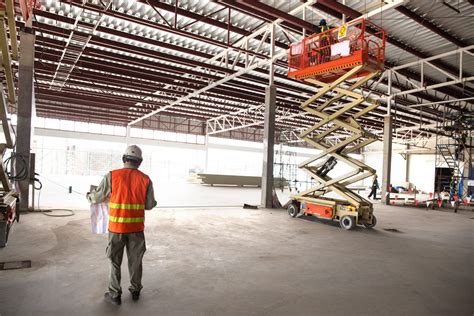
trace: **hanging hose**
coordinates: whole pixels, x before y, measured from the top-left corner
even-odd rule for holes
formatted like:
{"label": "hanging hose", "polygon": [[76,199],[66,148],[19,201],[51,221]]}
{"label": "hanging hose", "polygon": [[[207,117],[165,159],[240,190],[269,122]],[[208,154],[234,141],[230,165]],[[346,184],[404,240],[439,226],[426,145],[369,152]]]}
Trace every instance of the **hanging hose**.
{"label": "hanging hose", "polygon": [[[35,190],[40,191],[42,189],[43,185],[41,181],[36,176],[39,176],[39,174],[35,172],[35,177],[34,180],[33,178],[34,182],[33,186]],[[38,186],[35,184],[38,183]]]}
{"label": "hanging hose", "polygon": [[[28,179],[29,173],[29,167],[27,161],[23,155],[18,153],[13,152],[10,157],[7,158],[4,162],[4,166],[6,173],[8,177],[11,181],[22,181]],[[14,164],[14,168],[12,168],[12,164]],[[13,170],[15,171],[10,171]]]}
{"label": "hanging hose", "polygon": [[[4,162],[4,167],[7,175],[10,181],[21,181],[29,179],[29,167],[27,161],[23,155],[15,152],[13,152]],[[38,205],[37,210],[43,214],[47,216],[54,217],[66,217],[75,215],[74,211],[70,209],[40,209],[40,200],[41,192],[43,185],[41,181],[38,177],[41,176],[37,173],[35,173],[35,177],[30,180],[33,180],[33,188],[38,191]],[[47,214],[56,211],[63,211],[70,212],[67,214]],[[9,170],[15,170],[10,172]],[[52,182],[56,184],[53,180]],[[74,192],[79,194],[79,192]]]}

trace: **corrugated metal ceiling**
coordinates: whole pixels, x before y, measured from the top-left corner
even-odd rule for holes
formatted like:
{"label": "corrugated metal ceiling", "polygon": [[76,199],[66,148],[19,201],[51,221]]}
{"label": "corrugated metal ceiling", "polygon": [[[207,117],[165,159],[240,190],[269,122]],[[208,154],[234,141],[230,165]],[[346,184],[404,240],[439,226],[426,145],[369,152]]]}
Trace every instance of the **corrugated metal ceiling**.
{"label": "corrugated metal ceiling", "polygon": [[[242,35],[214,25],[205,20],[200,21],[181,15],[174,16],[174,12],[152,7],[140,1],[113,0],[112,10],[120,13],[163,26],[174,25],[175,17],[178,29],[221,43],[234,42],[243,36]],[[405,45],[429,56],[453,50],[455,46],[450,42],[432,31],[395,10],[391,9],[370,18],[373,22],[383,27],[389,35]],[[411,0],[406,2],[405,6],[437,26],[469,44],[474,44],[474,7],[465,1],[454,2],[460,14],[446,6],[440,1]],[[216,55],[224,49],[221,45],[215,45],[205,41],[178,34],[172,30],[159,29],[130,21],[107,14],[102,21],[101,26],[141,37],[211,55]],[[227,23],[229,10],[222,4],[209,1],[189,0],[179,0],[178,8],[204,16],[216,21]],[[106,31],[98,31],[97,36],[147,49],[151,51],[161,52],[196,61],[205,62],[206,58],[168,48],[110,34]],[[66,1],[50,0],[41,1],[48,12],[74,19],[79,13],[79,6],[70,6]],[[263,24],[261,19],[232,9],[231,26],[250,31]],[[394,64],[404,64],[420,58],[401,48],[388,44],[386,54],[387,60]],[[169,62],[120,51],[120,49],[106,48],[96,44],[88,46],[126,56],[134,57],[184,69],[200,69]],[[267,0],[262,2],[284,12],[288,12],[302,3],[297,0]],[[379,4],[379,0],[364,1],[346,0],[346,5],[362,13],[372,10]],[[330,25],[338,26],[340,21],[324,12],[306,11],[306,21],[316,25],[322,17],[328,18]],[[58,21],[52,18],[44,17],[39,14],[37,18],[39,22],[57,26],[63,29],[71,29],[71,24]],[[434,70],[425,69],[426,74],[440,81],[445,81],[445,76]],[[464,62],[467,71],[474,72],[474,58],[468,57]],[[277,41],[285,44],[289,43],[285,35],[277,28]],[[67,38],[57,35],[47,35],[43,36],[64,42]],[[448,64],[456,68],[456,59],[452,57],[443,60]],[[286,74],[286,67],[276,67],[277,74]],[[265,78],[264,74],[255,71],[251,73],[254,77]],[[297,83],[287,82],[288,86],[304,88]],[[161,1],[172,6],[176,5],[174,1]],[[255,48],[259,42],[254,40],[249,44]],[[236,82],[249,83],[246,79],[235,79]],[[385,91],[384,87],[380,85],[380,90]],[[280,77],[276,81],[283,82]],[[283,49],[277,47],[277,52]],[[254,83],[257,87],[263,85]],[[301,12],[297,17],[302,18]],[[282,57],[283,62],[287,59]]]}

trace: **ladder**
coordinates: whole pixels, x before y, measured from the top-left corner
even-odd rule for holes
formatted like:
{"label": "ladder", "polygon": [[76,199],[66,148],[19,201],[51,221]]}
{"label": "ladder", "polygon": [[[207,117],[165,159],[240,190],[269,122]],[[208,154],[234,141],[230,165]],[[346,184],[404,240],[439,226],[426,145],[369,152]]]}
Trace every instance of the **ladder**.
{"label": "ladder", "polygon": [[456,157],[455,153],[459,148],[462,144],[460,144],[456,141],[455,143],[449,144],[437,144],[436,146],[437,152],[441,157],[451,171],[451,179],[449,189],[450,201],[452,201],[458,190],[459,181],[463,180],[462,179],[462,174],[461,165],[459,162],[459,157]]}
{"label": "ladder", "polygon": [[[103,19],[104,13],[108,10],[112,3],[112,0],[95,1],[89,0],[83,0],[80,11],[77,16],[64,49],[61,56],[52,79],[50,87],[51,90],[59,91],[63,88],[93,35]],[[101,8],[97,11],[84,8],[88,4],[94,4]]]}

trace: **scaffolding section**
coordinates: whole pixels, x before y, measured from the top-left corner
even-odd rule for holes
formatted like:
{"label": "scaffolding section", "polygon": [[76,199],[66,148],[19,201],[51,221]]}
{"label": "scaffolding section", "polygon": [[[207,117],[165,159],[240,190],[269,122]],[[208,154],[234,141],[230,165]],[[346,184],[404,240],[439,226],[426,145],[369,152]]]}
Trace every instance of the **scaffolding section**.
{"label": "scaffolding section", "polygon": [[296,152],[289,150],[289,146],[304,143],[298,136],[301,132],[305,130],[304,128],[299,128],[295,129],[286,129],[279,132],[278,141],[279,147],[275,152],[274,176],[279,178],[282,173],[287,180],[286,185],[291,193],[298,193],[304,190],[306,190],[315,185],[316,183],[310,176],[299,168],[299,159]]}
{"label": "scaffolding section", "polygon": [[[471,164],[472,136],[472,132],[474,121],[474,114],[468,112],[457,115],[451,115],[445,111],[442,122],[437,123],[436,143],[435,145],[437,178],[436,185],[436,196],[441,196],[442,192],[449,192],[449,202],[457,209],[462,200],[466,199],[469,191],[465,180],[469,179],[469,168],[464,168]],[[443,167],[447,167],[448,172],[443,172]]]}
{"label": "scaffolding section", "polygon": [[[372,203],[347,187],[352,184],[375,174],[375,170],[349,155],[377,140],[377,136],[368,131],[358,122],[359,118],[380,106],[379,101],[368,98],[358,91],[362,85],[380,74],[384,70],[385,31],[364,19],[357,19],[341,26],[306,38],[301,42],[291,45],[289,59],[289,76],[312,84],[319,88],[318,92],[300,105],[301,109],[318,118],[318,122],[301,132],[299,137],[318,150],[319,154],[299,164],[300,168],[316,181],[316,185],[292,197],[292,202],[288,210],[290,216],[296,217],[301,210],[304,214],[340,221],[341,228],[352,229],[358,223],[370,228],[374,227],[376,223]],[[340,163],[352,169],[342,174],[332,171]]]}
{"label": "scaffolding section", "polygon": [[274,174],[274,179],[282,179],[274,184],[283,191],[287,187],[290,192],[296,191],[298,182],[297,177],[298,165],[296,152],[289,150],[287,145],[283,143],[279,143],[278,147],[275,151]]}

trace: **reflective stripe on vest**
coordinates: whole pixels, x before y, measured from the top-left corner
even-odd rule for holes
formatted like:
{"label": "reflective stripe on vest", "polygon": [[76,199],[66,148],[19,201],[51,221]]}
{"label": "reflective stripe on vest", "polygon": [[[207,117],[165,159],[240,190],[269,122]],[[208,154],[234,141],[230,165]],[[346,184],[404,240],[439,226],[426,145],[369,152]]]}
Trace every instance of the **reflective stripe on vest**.
{"label": "reflective stripe on vest", "polygon": [[109,203],[109,208],[122,209],[130,209],[135,210],[144,209],[145,207],[145,205],[143,204],[125,204],[113,203]]}
{"label": "reflective stripe on vest", "polygon": [[109,220],[113,222],[122,223],[133,223],[144,222],[144,217],[139,217],[135,218],[129,217],[121,217],[109,216]]}
{"label": "reflective stripe on vest", "polygon": [[147,189],[150,182],[148,176],[136,169],[129,169],[125,168],[112,171],[111,182],[111,195],[109,203],[109,232],[122,233],[143,232],[144,228],[144,213]]}

